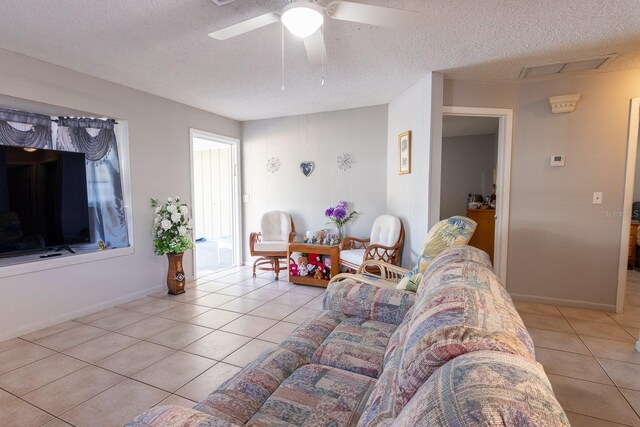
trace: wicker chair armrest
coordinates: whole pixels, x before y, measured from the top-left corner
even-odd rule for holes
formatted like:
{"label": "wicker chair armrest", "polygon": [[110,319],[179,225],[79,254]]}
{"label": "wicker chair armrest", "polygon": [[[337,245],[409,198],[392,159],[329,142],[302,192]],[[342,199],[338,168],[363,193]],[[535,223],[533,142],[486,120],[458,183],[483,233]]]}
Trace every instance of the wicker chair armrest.
{"label": "wicker chair armrest", "polygon": [[357,275],[364,275],[394,283],[399,283],[403,277],[407,275],[410,270],[377,260],[371,259],[363,262],[356,272]]}
{"label": "wicker chair armrest", "polygon": [[353,237],[346,237],[340,242],[339,246],[340,250],[346,250],[359,249],[366,248],[366,244],[371,240],[369,239],[364,239]]}
{"label": "wicker chair armrest", "polygon": [[295,237],[296,235],[295,231],[291,231],[289,234],[288,243],[293,243],[295,241]]}
{"label": "wicker chair armrest", "polygon": [[330,285],[333,283],[344,281],[348,279],[352,279],[358,282],[376,286],[380,288],[391,289],[396,289],[397,283],[387,281],[380,277],[376,276],[371,276],[359,274],[351,273],[341,273],[332,277],[328,285]]}
{"label": "wicker chair armrest", "polygon": [[262,237],[261,232],[251,232],[250,235],[249,244],[250,248],[250,252],[252,256],[255,256],[254,251],[254,247],[255,243],[260,242],[262,241]]}
{"label": "wicker chair armrest", "polygon": [[364,257],[364,261],[371,259],[379,260],[388,264],[392,264],[397,265],[399,261],[399,258],[397,253],[399,249],[399,244],[392,246],[387,246],[376,244],[372,244],[367,247]]}

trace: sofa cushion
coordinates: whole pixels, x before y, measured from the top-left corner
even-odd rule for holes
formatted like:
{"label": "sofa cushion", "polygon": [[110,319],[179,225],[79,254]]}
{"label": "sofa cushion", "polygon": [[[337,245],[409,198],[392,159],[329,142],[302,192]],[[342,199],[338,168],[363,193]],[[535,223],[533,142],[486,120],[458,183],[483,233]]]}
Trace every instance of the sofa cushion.
{"label": "sofa cushion", "polygon": [[375,380],[369,377],[331,367],[313,364],[303,366],[295,371],[269,398],[246,425],[250,426],[356,426]]}
{"label": "sofa cushion", "polygon": [[416,265],[401,281],[398,285],[398,289],[404,289],[416,292],[421,282],[422,277],[427,269],[437,256],[448,248],[458,246],[466,245],[471,238],[477,225],[475,221],[463,216],[453,216],[453,217],[443,220],[434,225],[429,231],[420,257],[417,261]]}
{"label": "sofa cushion", "polygon": [[322,311],[308,319],[301,325],[295,329],[293,333],[280,343],[279,347],[287,349],[302,356],[307,362],[305,363],[310,363],[313,354],[329,335],[346,317],[344,314],[328,311]]}
{"label": "sofa cushion", "polygon": [[353,279],[347,279],[342,281],[332,283],[325,294],[323,304],[324,309],[351,317],[370,319],[398,325],[402,322],[406,314],[415,302],[415,294],[401,290],[380,288],[376,286],[359,282]]}
{"label": "sofa cushion", "polygon": [[277,348],[260,354],[256,359],[237,374],[229,379],[224,384],[196,406],[195,409],[223,420],[240,425],[244,425],[282,383],[287,378],[299,367],[309,363],[314,352],[334,329],[346,317],[338,313],[323,311],[312,317],[299,327],[284,341]]}
{"label": "sofa cushion", "polygon": [[340,251],[340,260],[358,266],[362,264],[365,252],[365,249],[349,249]]}
{"label": "sofa cushion", "polygon": [[431,263],[425,271],[423,277],[428,277],[437,269],[452,262],[460,262],[469,261],[491,269],[492,265],[489,255],[485,252],[475,247],[466,245],[449,248],[440,253]]}
{"label": "sofa cushion", "polygon": [[423,383],[443,364],[456,357],[469,352],[484,350],[502,351],[535,360],[533,343],[522,321],[508,296],[493,273],[488,269],[475,263],[451,263],[460,264],[457,273],[460,277],[455,280],[443,280],[444,284],[438,283],[431,288],[422,286],[419,291],[418,300],[412,315],[404,346],[397,384],[397,410],[401,409]]}
{"label": "sofa cushion", "polygon": [[127,424],[126,427],[173,427],[177,426],[190,427],[239,427],[238,425],[215,417],[193,409],[177,406],[159,406],[150,409],[139,415]]}
{"label": "sofa cushion", "polygon": [[356,318],[348,318],[339,324],[312,356],[312,363],[335,367],[375,378],[381,374],[386,347],[390,338],[397,327],[396,325],[371,320]]}
{"label": "sofa cushion", "polygon": [[463,355],[447,363],[428,379],[402,411],[392,425],[397,426],[437,425],[458,426],[524,426],[557,427],[570,425],[562,408],[555,397],[550,384],[542,368],[538,363],[509,354],[491,351],[483,351]]}
{"label": "sofa cushion", "polygon": [[288,242],[276,241],[264,241],[260,242],[254,242],[254,251],[259,252],[287,252],[288,246]]}

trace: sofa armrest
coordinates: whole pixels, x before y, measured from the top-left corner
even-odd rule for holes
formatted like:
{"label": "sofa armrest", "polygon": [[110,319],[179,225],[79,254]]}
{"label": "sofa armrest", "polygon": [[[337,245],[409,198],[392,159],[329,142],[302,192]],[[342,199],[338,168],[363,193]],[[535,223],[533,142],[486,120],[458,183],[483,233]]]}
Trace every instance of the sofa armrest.
{"label": "sofa armrest", "polygon": [[332,283],[328,287],[324,297],[324,310],[329,310],[343,314],[350,317],[364,318],[399,325],[415,302],[416,295],[414,293],[396,289],[381,288],[373,285],[360,282],[356,279],[348,279]]}
{"label": "sofa armrest", "polygon": [[200,427],[239,427],[238,425],[194,409],[177,406],[158,406],[150,409],[139,415],[127,424],[126,427],[156,427],[177,426]]}

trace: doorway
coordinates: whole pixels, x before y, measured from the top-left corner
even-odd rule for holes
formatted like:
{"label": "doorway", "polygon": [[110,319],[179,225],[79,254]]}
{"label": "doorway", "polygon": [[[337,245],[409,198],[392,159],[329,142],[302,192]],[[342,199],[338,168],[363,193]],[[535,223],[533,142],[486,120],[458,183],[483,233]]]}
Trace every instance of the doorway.
{"label": "doorway", "polygon": [[[493,260],[494,270],[506,287],[507,267],[507,257],[509,210],[512,133],[513,112],[509,109],[482,108],[476,107],[460,107],[444,106],[443,111],[443,125],[445,120],[457,119],[460,123],[457,127],[476,126],[476,130],[470,130],[466,132],[477,132],[481,129],[493,129],[495,143],[495,172],[491,170],[491,176],[486,176],[484,181],[495,183],[495,208],[493,212],[493,218],[486,218],[495,228],[493,239]],[[443,170],[446,166],[443,162],[443,147],[447,153],[447,149],[442,145],[435,150],[438,158],[434,158],[440,172],[437,191],[432,192],[431,205],[441,215],[446,214],[441,203],[442,196],[446,189],[443,181]],[[479,119],[491,119],[487,120],[470,121],[464,118]],[[463,205],[464,215],[467,208]],[[462,202],[466,203],[466,196]]]}
{"label": "doorway", "polygon": [[197,278],[239,265],[241,258],[239,187],[239,178],[237,163],[238,140],[193,129],[190,131],[191,147],[193,216],[195,245],[194,252],[194,271]]}
{"label": "doorway", "polygon": [[[625,174],[625,180],[623,204],[620,255],[616,307],[616,312],[623,313],[627,288],[628,272],[627,268],[630,264],[633,269],[636,263],[635,257],[636,246],[638,242],[638,227],[632,227],[632,217],[638,220],[638,216],[634,210],[634,202],[640,201],[640,192],[637,187],[636,180],[636,169],[640,167],[637,160],[639,140],[640,116],[640,98],[636,98],[631,100],[629,121],[627,155]],[[636,349],[640,352],[640,339],[636,345]]]}
{"label": "doorway", "polygon": [[475,221],[477,226],[469,244],[488,253],[493,264],[494,260],[496,179],[499,119],[495,117],[482,117],[447,115],[443,116],[442,138],[442,150],[441,187],[447,191],[440,191],[440,220],[454,216],[466,216]]}

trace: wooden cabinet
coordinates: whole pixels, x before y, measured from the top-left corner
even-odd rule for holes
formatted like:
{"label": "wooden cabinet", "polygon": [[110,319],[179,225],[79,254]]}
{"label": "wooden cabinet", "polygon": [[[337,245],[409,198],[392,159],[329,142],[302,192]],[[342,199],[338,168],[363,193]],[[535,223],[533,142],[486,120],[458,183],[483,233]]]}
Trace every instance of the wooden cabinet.
{"label": "wooden cabinet", "polygon": [[638,229],[640,222],[631,222],[630,228],[629,241],[629,245],[628,262],[631,266],[631,268],[635,268],[636,260],[636,248],[638,233]]}
{"label": "wooden cabinet", "polygon": [[488,253],[493,264],[494,258],[495,224],[495,209],[467,209],[467,217],[473,220],[477,223],[476,229],[471,239],[468,244],[478,248]]}
{"label": "wooden cabinet", "polygon": [[[340,250],[338,245],[331,245],[333,246],[299,243],[290,243],[288,246],[288,255],[287,260],[291,259],[291,254],[295,252],[304,253],[311,253],[330,256],[331,260],[331,269],[330,274],[332,278],[339,273],[339,254]],[[327,287],[329,280],[318,279],[311,276],[292,276],[289,272],[289,266],[288,269],[288,281],[292,283],[322,287]]]}

